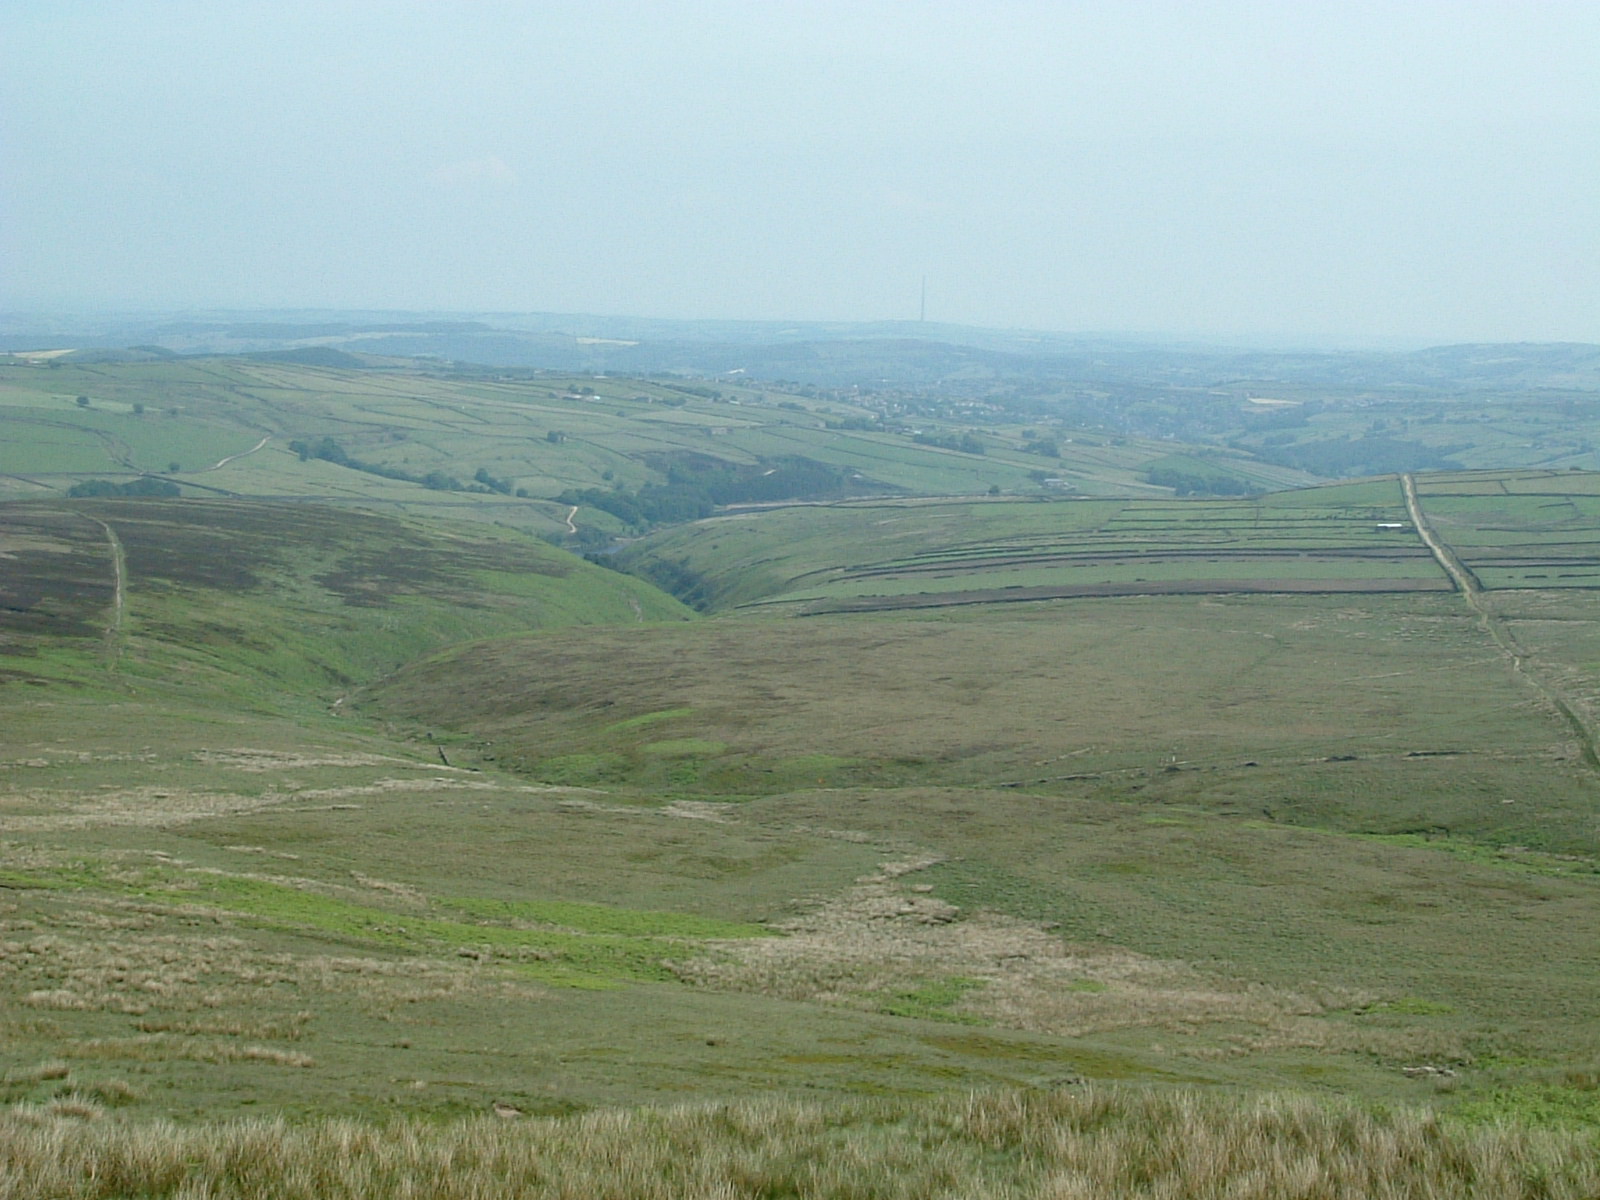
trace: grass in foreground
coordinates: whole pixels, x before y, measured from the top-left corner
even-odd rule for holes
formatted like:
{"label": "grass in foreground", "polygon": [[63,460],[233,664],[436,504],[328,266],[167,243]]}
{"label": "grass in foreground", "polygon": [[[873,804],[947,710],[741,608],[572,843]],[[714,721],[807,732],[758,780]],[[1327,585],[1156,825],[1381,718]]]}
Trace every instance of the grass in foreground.
{"label": "grass in foreground", "polygon": [[1247,1103],[1176,1093],[1030,1091],[951,1097],[911,1105],[883,1102],[830,1106],[768,1101],[662,1110],[609,1111],[562,1119],[479,1119],[440,1126],[404,1120],[382,1125],[338,1120],[302,1126],[256,1121],[187,1128],[97,1121],[100,1105],[87,1098],[48,1110],[15,1108],[0,1118],[0,1193],[18,1200],[98,1200],[124,1196],[278,1200],[410,1197],[711,1197],[956,1198],[1044,1197],[1062,1200],[1156,1197],[1243,1200],[1433,1197],[1574,1200],[1600,1193],[1600,1146],[1592,1136],[1450,1125],[1417,1113],[1376,1113],[1279,1097]]}

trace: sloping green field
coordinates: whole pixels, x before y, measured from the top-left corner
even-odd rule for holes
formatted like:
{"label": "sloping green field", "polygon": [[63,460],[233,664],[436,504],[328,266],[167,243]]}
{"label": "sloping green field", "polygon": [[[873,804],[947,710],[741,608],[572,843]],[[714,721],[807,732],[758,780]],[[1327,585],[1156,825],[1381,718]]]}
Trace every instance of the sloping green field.
{"label": "sloping green field", "polygon": [[[1347,1087],[1365,1068],[1411,1056],[1469,1076],[1491,1063],[1591,1057],[1590,1012],[1568,1025],[1600,964],[1587,940],[1596,875],[1589,727],[1551,707],[1551,694],[1587,713],[1598,610],[1577,591],[1528,595],[1515,627],[1562,632],[1513,660],[1422,543],[1394,479],[1242,501],[866,502],[717,519],[650,539],[629,556],[701,603],[738,612],[673,628],[598,631],[581,644],[541,637],[480,644],[415,664],[366,693],[363,710],[454,733],[489,761],[551,785],[602,788],[744,827],[792,814],[846,838],[894,836],[922,894],[958,909],[1059,931],[1086,965],[1099,953],[1206,975],[1206,989],[1303,987],[1295,1035],[1265,1011],[1122,992],[1098,964],[1076,983],[1031,968],[1009,971],[937,939],[874,939],[842,914],[879,896],[847,891],[789,943],[691,977],[764,993],[860,1006],[889,988],[881,960],[928,973],[914,992],[968,1018],[1024,1030],[1145,1031],[1183,1059],[1238,1062]],[[882,588],[884,578],[987,584],[1066,558],[1104,582],[1111,566],[1159,558],[1212,594],[1041,598],[1033,605],[957,602],[935,611],[818,615],[817,584]],[[1311,588],[1305,560],[1405,561],[1435,594]],[[1250,595],[1237,572],[1215,588],[1214,562],[1302,564],[1298,580]],[[1514,897],[1525,894],[1552,919],[1547,933],[1521,941],[1532,911]],[[1307,1000],[1347,986],[1367,999]],[[806,606],[751,603],[760,596],[808,599]],[[1314,1045],[1317,1066],[1285,1059]],[[1409,1062],[1415,1078],[1447,1077]],[[1430,518],[1437,484],[1423,479]]]}
{"label": "sloping green field", "polygon": [[[0,497],[54,496],[87,479],[127,480],[151,473],[201,495],[297,499],[504,523],[551,535],[570,534],[571,505],[554,500],[567,490],[631,490],[666,483],[677,469],[710,463],[760,472],[773,462],[821,463],[847,492],[963,494],[1040,491],[1040,477],[1056,476],[1087,493],[1159,491],[1139,481],[1140,469],[1171,448],[1130,439],[1067,442],[1051,458],[1030,450],[1015,430],[999,429],[985,439],[987,453],[970,453],[917,442],[909,434],[838,426],[863,423],[866,413],[845,398],[800,396],[769,387],[523,373],[519,378],[384,359],[368,370],[330,368],[261,359],[215,358],[97,364],[0,356]],[[586,504],[576,525],[607,536],[622,529],[614,516]],[[295,448],[323,446],[325,438],[360,469]],[[1262,468],[1272,481],[1304,479],[1301,473]]]}
{"label": "sloping green field", "polygon": [[1240,499],[1146,500],[854,501],[811,510],[724,516],[657,535],[627,550],[618,561],[700,606],[715,609],[744,604],[800,605],[805,613],[882,610],[1072,597],[1183,593],[1448,591],[1451,582],[1411,526],[1398,482],[1389,479]]}
{"label": "sloping green field", "polygon": [[[1245,501],[884,502],[789,508],[701,523],[641,544],[660,563],[683,558],[722,615],[701,618],[652,586],[504,528],[236,499],[46,501],[0,505],[0,1097],[13,1105],[0,1145],[31,1146],[22,1130],[77,1120],[108,1130],[254,1113],[391,1119],[563,1113],[643,1102],[812,1099],[853,1135],[875,1120],[837,1102],[866,1096],[902,1130],[971,1087],[1032,1101],[1086,1088],[1149,1090],[1232,1121],[1229,1096],[1291,1092],[1363,1106],[1437,1108],[1453,1138],[1498,1119],[1591,1129],[1600,1022],[1600,856],[1587,737],[1600,611],[1581,587],[1495,594],[1521,650],[1515,661],[1409,528],[1398,482],[1381,481]],[[825,599],[886,596],[889,581],[962,591],[1036,570],[1107,582],[1114,564],[1160,564],[1180,580],[1311,578],[1314,562],[1381,562],[1431,590],[1111,595],[799,617]],[[1428,519],[1466,556],[1525,498],[1459,490],[1521,477],[1420,479]],[[1575,475],[1561,535],[1579,543],[1587,476]]]}
{"label": "sloping green field", "polygon": [[686,610],[648,585],[598,569],[527,535],[480,524],[452,526],[302,504],[209,500],[141,499],[15,503],[0,508],[0,551],[8,555],[0,595],[10,616],[0,634],[0,653],[16,678],[85,677],[84,672],[109,670],[112,677],[230,688],[241,678],[270,680],[280,699],[300,706],[393,668],[428,649],[479,637],[556,625],[682,618]]}

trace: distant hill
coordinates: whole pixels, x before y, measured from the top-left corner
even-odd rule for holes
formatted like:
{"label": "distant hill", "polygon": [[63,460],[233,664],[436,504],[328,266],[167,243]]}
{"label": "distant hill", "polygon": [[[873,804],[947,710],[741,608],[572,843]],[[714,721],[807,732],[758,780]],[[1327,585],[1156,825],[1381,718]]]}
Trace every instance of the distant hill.
{"label": "distant hill", "polygon": [[[181,353],[346,352],[439,359],[485,366],[600,373],[722,375],[823,386],[927,386],[968,381],[1044,380],[1198,386],[1247,381],[1418,391],[1504,387],[1600,389],[1600,346],[1578,343],[1443,346],[1414,351],[1317,351],[1256,348],[1124,335],[988,329],[932,322],[858,322],[685,321],[576,314],[396,314],[324,313],[228,314],[72,321],[13,318],[0,326],[0,352],[70,349],[79,354],[138,346]],[[295,358],[291,361],[333,365],[331,360]]]}

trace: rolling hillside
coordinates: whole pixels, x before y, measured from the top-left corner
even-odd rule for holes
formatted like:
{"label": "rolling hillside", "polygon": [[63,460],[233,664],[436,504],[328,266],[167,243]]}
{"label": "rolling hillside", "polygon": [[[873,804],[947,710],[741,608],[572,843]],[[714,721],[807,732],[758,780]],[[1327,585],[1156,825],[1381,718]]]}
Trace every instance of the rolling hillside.
{"label": "rolling hillside", "polygon": [[[278,499],[53,499],[0,504],[0,914],[0,1092],[20,1163],[29,1120],[133,1130],[254,1113],[434,1122],[503,1110],[529,1117],[648,1102],[811,1098],[856,1132],[881,1118],[839,1104],[871,1096],[897,1124],[930,1119],[949,1092],[978,1088],[1021,1099],[1106,1094],[1134,1107],[1195,1104],[1229,1130],[1234,1096],[1303,1092],[1361,1106],[1434,1108],[1457,1134],[1503,1119],[1582,1128],[1593,1121],[1597,885],[1592,763],[1594,477],[1500,472],[1384,480],[1249,500],[863,501],[759,510],[687,526],[638,543],[630,563],[687,561],[717,616],[699,616],[644,580],[586,562],[514,529]],[[1416,526],[1412,505],[1476,581],[1468,596]],[[1073,591],[1000,603],[1021,572]],[[1324,579],[1331,563],[1357,586],[1284,588],[1271,581]],[[842,604],[920,593],[958,598],[946,605]],[[121,1153],[85,1133],[84,1154]]]}
{"label": "rolling hillside", "polygon": [[[1156,490],[1139,481],[1140,468],[1172,448],[1135,440],[1052,445],[1053,457],[1012,426],[998,426],[969,452],[930,442],[924,427],[945,428],[939,420],[893,431],[848,396],[803,395],[759,385],[445,370],[396,359],[371,359],[365,369],[259,357],[96,363],[14,357],[0,364],[0,495],[23,498],[63,494],[74,483],[155,476],[196,495],[259,499],[290,499],[504,523],[555,536],[574,534],[569,492],[636,497],[647,490],[702,484],[712,475],[727,495],[757,500],[903,493],[981,494],[993,488],[1039,492],[1041,477],[1059,477],[1085,492]],[[580,494],[581,527],[602,541],[626,529],[626,523]],[[761,483],[797,463],[807,467],[788,493]],[[1264,466],[1265,477],[1281,483],[1304,475]]]}
{"label": "rolling hillside", "polygon": [[[802,940],[696,970],[692,978],[754,992],[859,1007],[893,992],[880,957],[904,963],[956,1018],[1033,1031],[1152,1031],[1180,1057],[1353,1082],[1367,1066],[1418,1056],[1460,1071],[1519,1052],[1550,1063],[1596,1049],[1571,1025],[1535,1014],[1573,1013],[1598,962],[1581,941],[1594,891],[1592,672],[1574,647],[1593,644],[1597,612],[1582,589],[1460,592],[1417,528],[1399,480],[1272,496],[1260,501],[854,504],[714,519],[642,543],[638,555],[699,554],[700,579],[733,581],[715,607],[745,602],[717,620],[650,629],[598,631],[581,643],[535,636],[467,647],[414,664],[363,695],[362,710],[452,733],[461,752],[549,785],[593,787],[744,829],[824,829],[900,847],[899,867],[826,900],[791,927]],[[1522,542],[1562,538],[1566,565],[1583,571],[1591,475],[1505,474],[1419,478],[1423,521],[1466,547],[1517,514]],[[848,916],[867,903],[902,903],[906,921],[1008,921],[1058,933],[1085,970],[1081,999],[1064,1000],[1045,966],[1009,969],[933,934],[880,939]],[[1204,971],[1208,988],[1301,988],[1342,1001],[1301,1000],[1296,1034],[1268,1012],[1144,999],[1111,983],[1096,954]],[[960,585],[948,603],[819,608],[817,579],[881,588],[884,575]],[[1007,580],[1042,563],[1102,580],[1132,559],[1166,569],[1140,586],[1009,597]],[[1519,932],[1538,910],[1551,921],[1529,942]],[[1419,1018],[1369,1023],[1367,1014],[1405,1012]],[[1324,582],[1313,571],[1328,561],[1345,573]],[[1379,560],[1388,576],[1361,572],[1363,558]]]}

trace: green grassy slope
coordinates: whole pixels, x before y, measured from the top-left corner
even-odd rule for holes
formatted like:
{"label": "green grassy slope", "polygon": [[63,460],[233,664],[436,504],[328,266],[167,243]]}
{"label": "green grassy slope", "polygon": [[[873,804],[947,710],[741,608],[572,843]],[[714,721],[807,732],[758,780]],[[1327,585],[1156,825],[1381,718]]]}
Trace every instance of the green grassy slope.
{"label": "green grassy slope", "polygon": [[[504,522],[551,534],[567,533],[568,506],[552,500],[567,489],[630,489],[666,482],[674,466],[709,460],[746,468],[796,457],[830,467],[855,491],[980,494],[992,487],[1038,493],[1042,475],[1059,477],[1086,492],[1158,491],[1139,481],[1141,465],[1171,451],[1170,444],[1101,438],[1063,444],[1054,458],[1035,452],[1017,430],[999,426],[985,434],[983,454],[917,443],[910,434],[874,431],[866,411],[852,403],[757,386],[539,375],[510,378],[427,369],[397,359],[386,369],[354,370],[258,359],[220,357],[133,363],[34,362],[0,357],[0,496],[41,496],[89,478],[130,478],[141,472],[156,473],[201,494],[297,498]],[[289,443],[327,438],[355,461],[420,478],[437,471],[469,485],[469,491],[442,491],[294,453]],[[604,534],[617,531],[616,519],[587,507],[578,524]],[[522,497],[470,486],[480,469]],[[1300,473],[1261,468],[1273,480],[1304,479]]]}
{"label": "green grassy slope", "polygon": [[[500,1099],[530,1111],[774,1089],[924,1094],[962,1083],[1026,1083],[1078,1070],[1089,1058],[1067,1038],[1032,1034],[997,1058],[993,1043],[943,1044],[945,992],[922,993],[912,978],[860,1012],[697,983],[693,973],[775,933],[807,897],[835,895],[897,853],[896,844],[796,827],[738,829],[692,806],[669,810],[636,795],[528,784],[451,737],[403,741],[342,703],[348,688],[449,640],[539,626],[576,641],[580,622],[606,620],[637,626],[687,614],[648,586],[505,531],[325,512],[314,507],[183,500],[6,505],[5,724],[0,759],[0,1031],[0,1094],[4,1100],[200,1118],[258,1105],[285,1113],[470,1113]],[[1182,1072],[1184,1078],[1235,1079],[1225,1067]],[[1116,1063],[1141,1064],[1143,1053],[1118,1052]]]}
{"label": "green grassy slope", "polygon": [[[279,504],[188,500],[44,502],[3,506],[0,751],[0,1100],[191,1119],[250,1111],[443,1116],[484,1112],[496,1101],[538,1114],[609,1104],[772,1093],[920,1097],[970,1087],[1056,1088],[1075,1080],[1218,1089],[1297,1089],[1483,1113],[1584,1110],[1584,1074],[1600,1057],[1592,938],[1600,907],[1591,772],[1530,671],[1566,695],[1587,690],[1595,615],[1583,590],[1515,594],[1530,653],[1517,671],[1474,611],[1453,593],[1120,597],[783,619],[777,607],[701,621],[642,581],[592,566],[515,532]],[[1003,536],[1040,546],[1062,530],[1000,520],[1097,510],[1091,503],[859,509],[910,523],[914,537],[885,550],[878,524],[850,526],[831,565],[797,520],[858,509],[790,509],[749,519],[791,530],[764,545],[794,554],[773,573],[834,568],[865,547],[886,563],[974,551]],[[1394,507],[1392,482],[1272,499],[1253,547],[1349,545]],[[1246,509],[1165,504],[1063,531],[1169,547],[1240,540]],[[750,570],[769,551],[732,544]],[[963,544],[967,517],[996,522]]]}
{"label": "green grassy slope", "polygon": [[479,637],[560,625],[681,619],[687,611],[649,586],[594,566],[518,532],[478,524],[454,526],[305,505],[235,501],[140,499],[15,503],[0,508],[0,538],[11,558],[2,589],[10,617],[0,637],[13,676],[132,683],[230,688],[242,682],[293,706],[324,701],[431,648]]}
{"label": "green grassy slope", "polygon": [[1169,592],[1420,591],[1449,589],[1449,581],[1411,526],[1398,482],[1393,477],[1241,499],[1182,500],[1128,499],[852,501],[816,509],[730,515],[662,532],[629,547],[617,561],[699,606],[713,610],[758,602],[804,605],[806,613],[951,605],[987,601]]}
{"label": "green grassy slope", "polygon": [[[1500,616],[1522,638],[1516,658],[1460,594],[1129,596],[784,620],[772,605],[681,627],[598,631],[580,644],[540,637],[483,644],[416,663],[365,695],[366,710],[455,732],[463,747],[546,785],[595,787],[742,829],[825,831],[847,842],[899,847],[895,861],[788,921],[792,937],[690,969],[689,978],[719,989],[1094,1039],[1105,1077],[1154,1078],[1155,1063],[1117,1058],[1134,1049],[1174,1056],[1169,1068],[1225,1063],[1295,1084],[1366,1090],[1375,1068],[1481,1095],[1507,1085],[1536,1087],[1562,1064],[1594,1059],[1592,981],[1600,964],[1587,933],[1600,913],[1592,770],[1583,764],[1598,619],[1588,592],[1505,592]],[[1104,557],[1147,546],[1312,553],[1374,536],[1388,547],[1412,540],[1393,480],[1239,502],[844,506],[707,522],[659,539],[702,555],[706,579],[775,592],[851,563],[918,563],[936,557],[1054,554],[1098,537]],[[1423,479],[1427,507],[1447,481]],[[764,896],[761,871],[751,872],[751,899]],[[742,915],[770,915],[763,898]]]}

